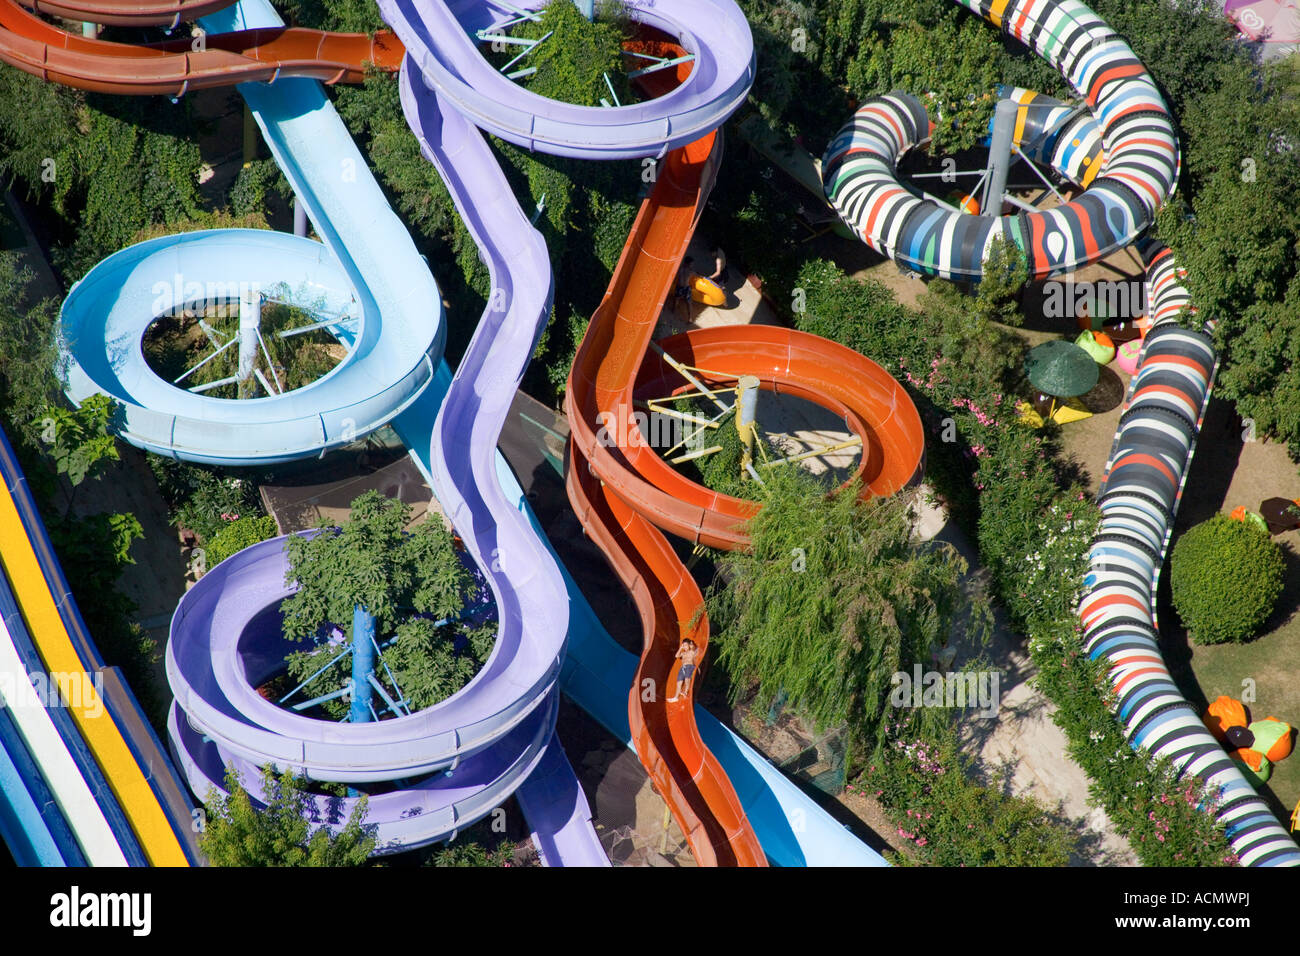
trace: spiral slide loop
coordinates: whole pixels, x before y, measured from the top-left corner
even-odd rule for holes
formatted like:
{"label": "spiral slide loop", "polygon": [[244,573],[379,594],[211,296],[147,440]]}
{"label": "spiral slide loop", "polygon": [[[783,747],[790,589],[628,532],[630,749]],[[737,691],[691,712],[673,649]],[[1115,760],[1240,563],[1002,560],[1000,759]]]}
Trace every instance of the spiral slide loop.
{"label": "spiral slide loop", "polygon": [[980,279],[983,263],[997,238],[1015,243],[1026,256],[1031,278],[1042,278],[1075,269],[1129,245],[1152,224],[1157,210],[1175,191],[1180,166],[1179,149],[1167,107],[1152,80],[1125,42],[1078,0],[955,0],[1026,44],[1059,70],[1084,100],[1099,125],[1105,155],[1099,172],[1085,174],[1081,158],[1096,152],[1075,129],[1059,139],[1078,152],[1079,162],[1063,154],[1050,157],[1054,167],[1088,189],[1076,199],[1051,209],[1008,216],[972,216],[951,211],[914,195],[898,181],[896,167],[904,152],[929,140],[930,122],[922,101],[901,91],[869,100],[833,139],[824,156],[823,177],[827,197],[845,221],[871,247],[920,273],[970,281]]}

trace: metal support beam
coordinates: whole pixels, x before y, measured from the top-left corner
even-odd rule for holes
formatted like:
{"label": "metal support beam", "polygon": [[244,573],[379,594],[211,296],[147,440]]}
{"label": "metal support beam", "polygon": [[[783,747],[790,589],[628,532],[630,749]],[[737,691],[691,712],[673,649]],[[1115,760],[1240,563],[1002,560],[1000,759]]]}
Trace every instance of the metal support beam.
{"label": "metal support beam", "polygon": [[696,55],[692,54],[688,54],[683,56],[665,60],[657,58],[659,60],[654,65],[636,70],[628,73],[628,78],[632,79],[655,72],[674,67],[681,64],[694,61]]}
{"label": "metal support beam", "polygon": [[687,367],[669,355],[656,343],[652,342],[651,347],[657,353],[673,368],[691,384],[695,386],[702,395],[710,399],[719,410],[729,410],[729,407],[718,398],[716,392],[707,388],[698,378],[691,373]]}
{"label": "metal support beam", "polygon": [[742,442],[742,480],[746,480],[753,471],[753,453],[755,441],[755,426],[757,402],[761,381],[755,376],[747,375],[738,379],[736,428]]}
{"label": "metal support beam", "polygon": [[352,672],[351,681],[352,697],[349,718],[354,723],[369,722],[374,714],[371,704],[372,690],[370,679],[374,672],[377,655],[374,641],[376,623],[375,617],[359,604],[354,607],[352,647]]}
{"label": "metal support beam", "polygon": [[1000,216],[1001,212],[1001,203],[1006,190],[1007,177],[1011,162],[1011,156],[1018,106],[1013,100],[999,100],[995,110],[988,163],[988,180],[981,208],[986,215]]}
{"label": "metal support beam", "polygon": [[261,298],[259,291],[246,287],[241,290],[239,309],[239,327],[238,338],[239,342],[237,378],[242,385],[252,378],[256,362],[260,340]]}

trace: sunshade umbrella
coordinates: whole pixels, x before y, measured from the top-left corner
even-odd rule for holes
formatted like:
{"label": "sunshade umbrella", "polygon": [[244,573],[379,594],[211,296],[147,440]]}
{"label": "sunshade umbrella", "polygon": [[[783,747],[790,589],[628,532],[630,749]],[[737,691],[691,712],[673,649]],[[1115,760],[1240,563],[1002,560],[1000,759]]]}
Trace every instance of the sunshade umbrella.
{"label": "sunshade umbrella", "polygon": [[1099,377],[1099,366],[1086,351],[1072,342],[1061,340],[1054,340],[1039,345],[1030,350],[1025,361],[1025,371],[1031,384],[1042,393],[1058,398],[1067,398],[1081,395],[1089,391],[1097,384]]}

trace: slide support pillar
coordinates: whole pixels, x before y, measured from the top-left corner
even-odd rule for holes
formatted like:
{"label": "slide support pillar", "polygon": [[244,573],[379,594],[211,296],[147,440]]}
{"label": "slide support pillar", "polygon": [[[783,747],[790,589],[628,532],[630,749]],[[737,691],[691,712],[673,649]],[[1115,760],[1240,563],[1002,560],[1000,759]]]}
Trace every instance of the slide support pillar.
{"label": "slide support pillar", "polygon": [[358,603],[354,608],[352,647],[351,705],[348,720],[353,723],[368,722],[372,720],[371,711],[372,689],[370,678],[376,668],[375,631],[376,624],[374,616]]}
{"label": "slide support pillar", "polygon": [[293,205],[294,221],[294,235],[300,237],[307,237],[308,233],[308,219],[305,206],[301,200],[295,196]]}
{"label": "slide support pillar", "polygon": [[99,35],[99,25],[91,22],[82,22],[82,34],[84,38],[97,39]]}
{"label": "slide support pillar", "polygon": [[986,178],[986,190],[982,209],[985,215],[1000,216],[1011,160],[1011,149],[1018,108],[1014,101],[1003,99],[998,102],[995,110]]}
{"label": "slide support pillar", "polygon": [[259,345],[259,335],[261,315],[261,293],[255,288],[242,288],[240,296],[238,360],[238,380],[242,392],[243,386],[254,374]]}
{"label": "slide support pillar", "polygon": [[246,167],[257,159],[258,147],[258,134],[256,122],[251,108],[245,103],[243,107],[243,132],[242,136],[243,158],[243,163]]}
{"label": "slide support pillar", "polygon": [[761,380],[749,374],[739,379],[737,385],[737,404],[736,427],[743,444],[741,471],[742,480],[748,480],[752,469],[757,403]]}
{"label": "slide support pillar", "polygon": [[575,0],[580,11],[588,20],[593,20],[595,15],[595,0]]}

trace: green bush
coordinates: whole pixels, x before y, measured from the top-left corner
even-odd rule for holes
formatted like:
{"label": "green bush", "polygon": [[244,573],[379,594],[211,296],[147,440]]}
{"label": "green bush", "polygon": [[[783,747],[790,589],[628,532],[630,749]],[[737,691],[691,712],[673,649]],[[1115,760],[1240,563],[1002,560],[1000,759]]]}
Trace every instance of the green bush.
{"label": "green bush", "polygon": [[226,795],[211,787],[205,799],[205,825],[199,837],[200,848],[210,865],[221,867],[356,867],[364,865],[376,846],[375,826],[365,824],[369,800],[363,794],[344,824],[312,830],[307,818],[311,794],[304,779],[295,777],[292,771],[277,772],[269,765],[261,768],[262,784],[267,803],[265,807],[255,806],[236,771],[227,769],[225,780]]}
{"label": "green bush", "polygon": [[266,200],[269,194],[275,193],[286,199],[293,193],[275,161],[270,159],[255,161],[244,165],[238,174],[228,196],[230,211],[235,216],[246,216],[265,212]]}
{"label": "green bush", "polygon": [[903,865],[966,866],[1066,866],[1077,839],[1040,801],[1005,793],[1005,779],[995,780],[996,786],[983,786],[968,777],[971,759],[961,753],[956,734],[949,728],[934,741],[923,738],[897,738],[872,758],[873,762],[850,788],[885,803],[899,835],[912,842],[915,855],[891,854],[892,862]]}
{"label": "green bush", "polygon": [[257,517],[250,516],[240,518],[229,523],[215,534],[208,544],[206,557],[208,566],[214,566],[229,557],[246,548],[275,536],[278,530],[273,518],[269,516]]}
{"label": "green bush", "polygon": [[245,517],[264,515],[256,482],[250,479],[226,476],[204,467],[152,454],[147,457],[162,494],[169,505],[169,517],[173,523],[193,531],[205,546],[230,522]]}
{"label": "green bush", "polygon": [[1172,600],[1181,620],[1195,642],[1205,644],[1245,641],[1256,635],[1269,616],[1282,590],[1285,565],[1281,549],[1268,535],[1250,523],[1237,521],[1220,514],[1190,529],[1181,536],[1174,549],[1171,562]]}
{"label": "green bush", "polygon": [[[512,32],[514,37],[542,40],[528,55],[526,65],[538,70],[526,79],[528,88],[539,95],[566,102],[594,107],[611,98],[610,85],[614,87],[619,103],[635,101],[623,67],[622,43],[631,33],[627,12],[620,2],[602,2],[595,21],[588,21],[572,2],[550,2],[539,11],[536,20],[522,24]],[[495,54],[502,65],[518,57],[520,47],[503,44],[504,49]]]}

